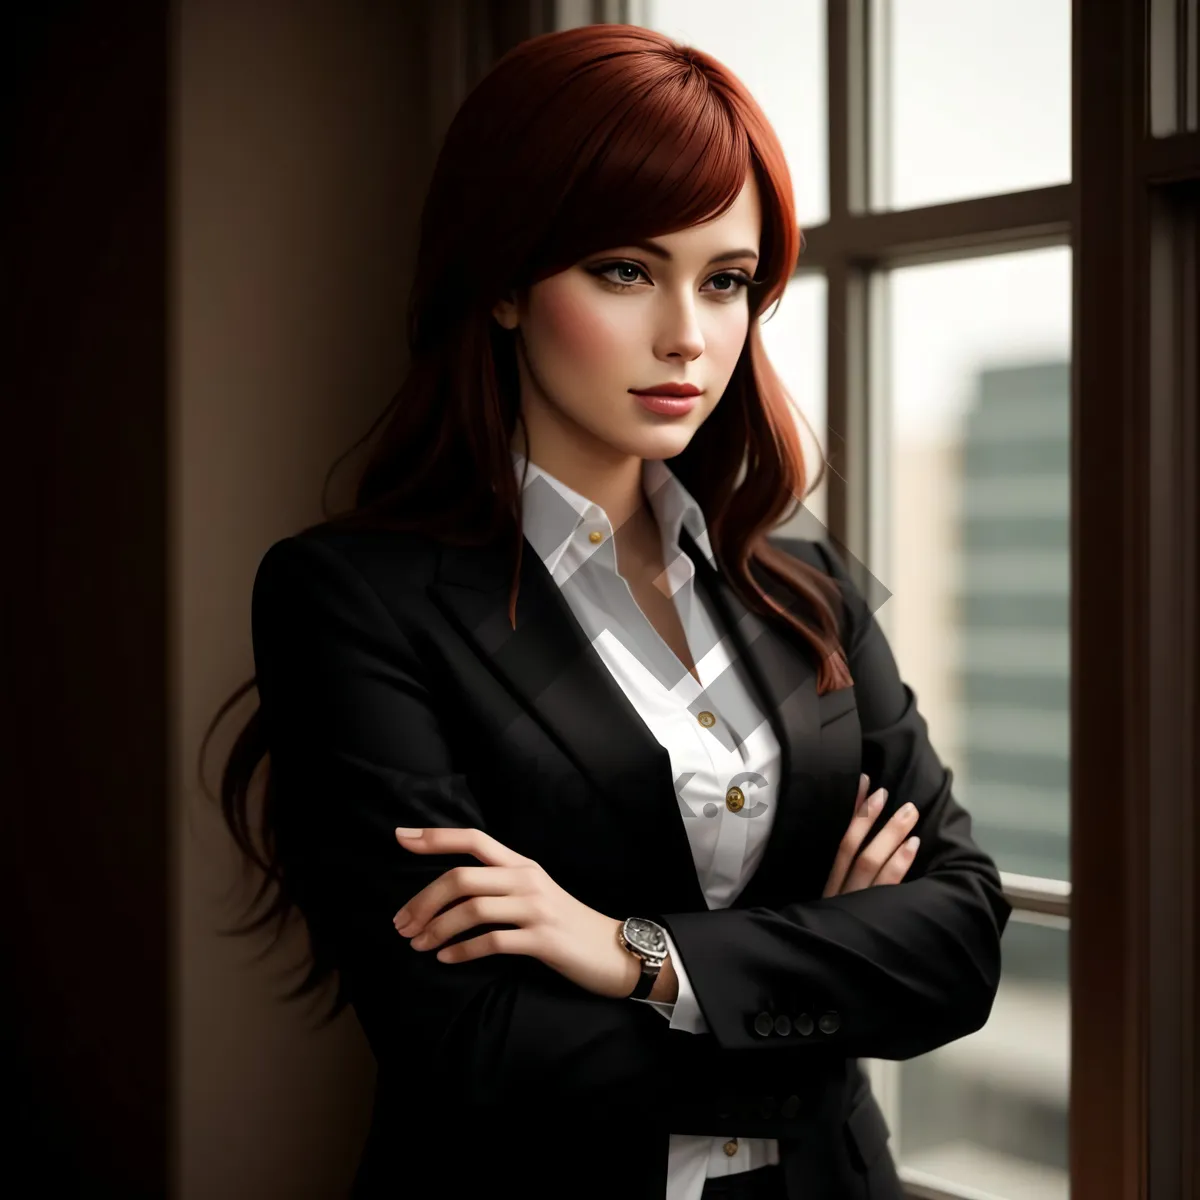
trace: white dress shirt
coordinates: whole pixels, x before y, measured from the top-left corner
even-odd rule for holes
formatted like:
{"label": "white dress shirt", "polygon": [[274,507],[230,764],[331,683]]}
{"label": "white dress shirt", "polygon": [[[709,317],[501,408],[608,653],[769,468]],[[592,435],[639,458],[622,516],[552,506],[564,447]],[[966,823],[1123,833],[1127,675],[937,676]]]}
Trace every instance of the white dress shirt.
{"label": "white dress shirt", "polygon": [[[656,632],[619,571],[611,524],[603,509],[513,451],[518,484],[527,465],[523,501],[523,530],[605,665],[654,736],[667,751],[699,881],[710,909],[729,907],[749,879],[762,856],[773,823],[781,760],[779,743],[702,589],[694,586],[695,566],[678,541],[683,526],[715,567],[704,517],[695,501],[664,461],[644,460],[641,484],[661,532],[665,572],[658,584],[672,595],[699,678],[698,682]],[[700,1200],[706,1178],[727,1175],[780,1162],[777,1139],[735,1139],[671,1133],[666,1200]],[[675,1028],[698,1034],[708,1031],[677,949],[668,932],[667,943],[680,988],[674,1004],[647,1001]],[[731,786],[741,789],[745,805],[736,813],[725,804]]]}

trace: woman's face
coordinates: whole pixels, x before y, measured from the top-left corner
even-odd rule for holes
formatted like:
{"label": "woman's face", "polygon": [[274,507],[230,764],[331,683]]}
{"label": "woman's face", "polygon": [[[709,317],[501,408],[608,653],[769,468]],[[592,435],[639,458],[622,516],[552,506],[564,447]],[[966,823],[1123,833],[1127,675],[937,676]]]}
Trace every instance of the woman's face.
{"label": "woman's face", "polygon": [[[748,332],[749,306],[745,283],[756,274],[761,228],[758,188],[751,171],[734,205],[717,219],[642,243],[610,247],[532,286],[517,305],[508,300],[493,309],[499,323],[517,331],[522,405],[534,458],[550,470],[566,456],[615,462],[630,459],[668,459],[680,454],[719,402],[739,358]],[[701,391],[685,415],[660,415],[645,408],[633,391],[670,383],[693,384]]]}

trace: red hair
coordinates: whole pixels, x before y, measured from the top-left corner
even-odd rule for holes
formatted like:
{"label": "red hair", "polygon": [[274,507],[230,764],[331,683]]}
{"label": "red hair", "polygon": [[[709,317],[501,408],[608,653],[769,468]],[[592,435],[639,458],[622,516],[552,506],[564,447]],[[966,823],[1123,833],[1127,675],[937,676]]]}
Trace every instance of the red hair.
{"label": "red hair", "polygon": [[[411,366],[399,392],[363,440],[386,422],[359,480],[354,508],[325,522],[419,531],[461,545],[510,538],[515,555],[509,615],[514,627],[522,538],[520,492],[509,452],[520,413],[514,337],[491,316],[497,302],[577,263],[589,253],[685,228],[720,215],[732,206],[751,170],[759,187],[763,218],[758,276],[747,292],[751,320],[745,345],[721,402],[670,466],[702,508],[716,560],[748,608],[799,633],[818,660],[818,694],[852,683],[837,633],[838,586],[828,577],[765,540],[807,492],[808,478],[790,399],[764,352],[757,318],[784,293],[801,249],[789,174],[779,140],[745,86],[715,58],[645,28],[607,23],[554,32],[525,41],[506,54],[465,99],[448,129],[425,201],[407,323]],[[267,875],[254,905],[276,881],[281,894],[246,933],[277,917],[281,927],[291,905],[273,849],[269,780],[260,833],[264,854],[253,844],[248,813],[249,779],[267,750],[257,711],[235,744],[221,779],[221,809],[238,845]],[[751,572],[752,563],[782,581],[813,619],[806,621],[768,596]],[[328,967],[316,964],[295,995],[315,988]],[[251,685],[252,679],[221,707],[208,731]]]}
{"label": "red hair", "polygon": [[[850,684],[829,601],[839,597],[829,578],[770,545],[765,537],[807,492],[808,476],[789,396],[765,355],[757,318],[785,292],[801,247],[790,178],[779,139],[745,86],[715,58],[644,27],[594,24],[527,39],[504,56],[463,102],[447,132],[423,209],[408,324],[412,369],[387,413],[391,418],[360,479],[355,510],[334,520],[351,523],[384,523],[463,543],[510,535],[515,557],[509,616],[514,627],[522,544],[519,493],[509,454],[520,402],[513,336],[490,316],[498,300],[573,265],[591,252],[681,229],[718,216],[732,205],[752,169],[759,188],[763,216],[758,273],[748,294],[751,320],[746,344],[721,403],[671,466],[705,514],[715,555],[746,603],[764,616],[773,611],[806,639],[819,659],[818,693]],[[776,605],[749,572],[752,559],[784,582],[817,617],[815,629]]]}

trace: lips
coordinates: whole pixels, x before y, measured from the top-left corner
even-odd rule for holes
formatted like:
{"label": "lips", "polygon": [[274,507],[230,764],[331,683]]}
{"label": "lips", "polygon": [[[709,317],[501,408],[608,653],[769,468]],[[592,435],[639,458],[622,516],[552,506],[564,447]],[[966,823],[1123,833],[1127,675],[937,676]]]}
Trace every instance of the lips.
{"label": "lips", "polygon": [[696,397],[691,395],[687,396],[676,396],[635,392],[639,405],[651,412],[667,416],[681,416],[690,412],[696,404]]}
{"label": "lips", "polygon": [[676,383],[669,383],[646,389],[630,389],[634,394],[643,395],[653,395],[680,398],[697,396],[702,392],[696,385]]}

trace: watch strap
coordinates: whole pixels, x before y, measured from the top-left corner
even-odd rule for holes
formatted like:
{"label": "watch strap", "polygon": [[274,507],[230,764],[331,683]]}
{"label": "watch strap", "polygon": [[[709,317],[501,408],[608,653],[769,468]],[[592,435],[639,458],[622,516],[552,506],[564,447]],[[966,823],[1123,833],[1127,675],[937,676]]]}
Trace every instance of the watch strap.
{"label": "watch strap", "polygon": [[640,976],[637,983],[628,998],[633,999],[644,999],[649,996],[658,977],[661,968],[659,964],[651,965],[642,959],[642,967]]}

